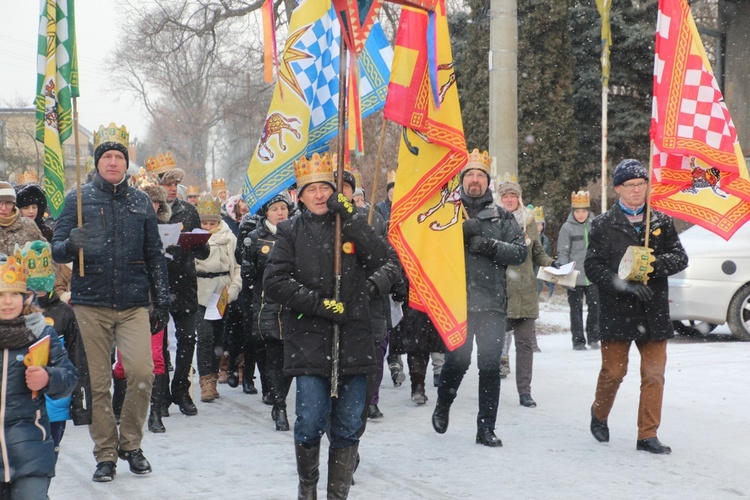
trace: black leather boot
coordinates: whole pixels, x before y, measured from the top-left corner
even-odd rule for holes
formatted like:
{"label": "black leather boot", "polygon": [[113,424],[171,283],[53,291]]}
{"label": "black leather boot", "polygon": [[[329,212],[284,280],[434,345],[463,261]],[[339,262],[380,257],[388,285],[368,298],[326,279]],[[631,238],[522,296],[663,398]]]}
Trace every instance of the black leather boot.
{"label": "black leather boot", "polygon": [[163,375],[156,375],[154,381],[151,396],[151,406],[148,421],[148,428],[150,432],[157,433],[164,433],[166,430],[162,422],[161,415],[164,394],[165,384],[163,379],[167,376],[162,374]]}
{"label": "black leather boot", "polygon": [[655,437],[651,438],[648,438],[637,441],[636,449],[640,451],[647,451],[654,454],[671,454],[671,447],[664,445]]}
{"label": "black leather boot", "polygon": [[227,385],[232,388],[238,387],[240,379],[239,376],[239,359],[230,355],[228,360],[227,377]]}
{"label": "black leather boot", "polygon": [[117,424],[119,424],[124,400],[126,395],[127,389],[127,379],[121,379],[113,378],[113,385],[114,387],[112,399],[112,407],[113,411]]}
{"label": "black leather boot", "polygon": [[610,437],[609,432],[608,425],[606,420],[603,421],[598,419],[594,416],[594,410],[592,405],[591,412],[591,418],[590,429],[592,434],[598,442],[609,442]]}
{"label": "black leather boot", "polygon": [[432,423],[434,430],[440,434],[444,434],[447,430],[449,422],[449,416],[450,406],[440,402],[439,397],[432,416]]}
{"label": "black leather boot", "polygon": [[298,474],[299,478],[298,495],[299,500],[317,500],[317,483],[319,479],[319,453],[320,449],[319,444],[312,448],[305,447],[301,442],[295,441],[295,450]]}
{"label": "black leather boot", "polygon": [[330,500],[342,500],[347,498],[352,482],[353,474],[357,463],[358,451],[358,444],[340,449],[329,449],[327,498]]}
{"label": "black leather boot", "polygon": [[287,415],[286,401],[278,401],[274,403],[272,410],[272,419],[274,420],[276,429],[278,431],[289,431],[290,427]]}

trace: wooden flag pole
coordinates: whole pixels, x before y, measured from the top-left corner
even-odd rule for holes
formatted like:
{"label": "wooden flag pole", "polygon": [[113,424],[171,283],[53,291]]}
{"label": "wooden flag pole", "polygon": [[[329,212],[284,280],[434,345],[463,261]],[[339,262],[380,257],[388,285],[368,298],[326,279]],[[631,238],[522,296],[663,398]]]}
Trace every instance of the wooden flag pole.
{"label": "wooden flag pole", "polygon": [[380,165],[382,149],[384,142],[386,123],[386,118],[383,116],[381,131],[375,167],[375,174],[372,189],[370,206],[368,216],[368,224],[372,225],[373,216],[377,189],[380,169]]}
{"label": "wooden flag pole", "polygon": [[653,153],[654,145],[652,139],[650,142],[650,151],[648,175],[648,182],[646,186],[647,192],[646,201],[645,222],[645,237],[644,246],[648,248],[649,244],[650,228],[651,200],[651,180],[653,173]]}
{"label": "wooden flag pole", "polygon": [[[347,49],[343,31],[340,41],[339,108],[339,117],[338,132],[339,136],[336,186],[337,192],[331,196],[336,196],[343,191],[343,180],[346,149],[346,117],[347,87],[346,83],[347,73]],[[341,216],[337,213],[335,219],[334,248],[334,300],[338,302],[340,298],[342,271],[342,227]],[[340,337],[340,325],[334,322],[333,329],[332,363],[331,374],[331,397],[338,397],[338,390],[340,355],[339,351]]]}
{"label": "wooden flag pole", "polygon": [[[82,208],[81,187],[82,181],[80,156],[79,147],[78,124],[77,97],[72,97],[73,117],[73,130],[75,147],[76,169],[76,180],[77,220],[79,228],[83,226],[82,213]],[[84,255],[83,248],[79,248],[78,252],[79,270],[79,276],[84,277]]]}

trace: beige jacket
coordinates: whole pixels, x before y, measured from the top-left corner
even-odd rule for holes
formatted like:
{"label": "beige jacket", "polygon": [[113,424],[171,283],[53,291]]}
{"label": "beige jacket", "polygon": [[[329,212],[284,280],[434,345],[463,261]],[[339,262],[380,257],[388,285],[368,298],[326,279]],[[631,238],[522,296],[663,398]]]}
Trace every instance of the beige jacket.
{"label": "beige jacket", "polygon": [[[197,295],[199,304],[205,308],[213,292],[221,292],[222,285],[228,287],[228,297],[230,304],[237,298],[242,287],[242,282],[239,265],[235,261],[236,238],[226,223],[222,221],[218,231],[211,236],[209,240],[210,253],[207,259],[195,261],[198,278],[198,286]],[[225,273],[229,274],[213,277],[200,277],[204,273]]]}

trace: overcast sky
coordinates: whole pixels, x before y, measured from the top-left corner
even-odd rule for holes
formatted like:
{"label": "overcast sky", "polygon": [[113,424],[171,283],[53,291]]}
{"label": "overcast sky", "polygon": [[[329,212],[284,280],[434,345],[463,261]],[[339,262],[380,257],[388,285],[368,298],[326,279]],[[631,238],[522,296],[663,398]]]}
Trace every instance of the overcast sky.
{"label": "overcast sky", "polygon": [[[118,3],[114,0],[76,0],[76,22],[81,96],[78,100],[79,123],[92,131],[112,121],[119,125],[126,125],[131,134],[131,139],[136,136],[145,136],[148,122],[145,110],[132,96],[112,90],[113,84],[104,66],[104,59],[114,52],[117,38],[120,33],[120,24],[124,16],[115,7]],[[32,106],[35,97],[37,70],[36,66],[37,40],[40,9],[39,0],[2,0],[0,7],[0,107],[14,105],[20,100],[24,105]]]}

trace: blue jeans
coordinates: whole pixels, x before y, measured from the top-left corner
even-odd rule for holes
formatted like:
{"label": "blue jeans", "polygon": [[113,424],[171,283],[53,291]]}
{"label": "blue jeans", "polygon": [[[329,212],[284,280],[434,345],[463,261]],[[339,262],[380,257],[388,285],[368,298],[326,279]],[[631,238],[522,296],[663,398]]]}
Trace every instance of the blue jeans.
{"label": "blue jeans", "polygon": [[311,448],[318,446],[321,438],[325,431],[330,416],[330,449],[340,449],[355,445],[359,442],[358,431],[362,423],[361,417],[365,404],[367,388],[367,378],[365,374],[340,378],[338,398],[330,398],[330,379],[318,376],[298,376],[296,380],[296,413],[297,417],[294,428],[295,441],[303,443],[306,447]]}

